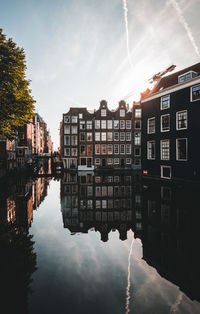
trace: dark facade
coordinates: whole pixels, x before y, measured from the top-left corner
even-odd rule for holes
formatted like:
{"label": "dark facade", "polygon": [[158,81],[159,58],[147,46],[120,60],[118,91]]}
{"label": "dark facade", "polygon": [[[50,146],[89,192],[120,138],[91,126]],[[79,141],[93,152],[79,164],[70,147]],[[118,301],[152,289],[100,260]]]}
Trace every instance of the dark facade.
{"label": "dark facade", "polygon": [[183,182],[179,184],[167,181],[161,183],[157,180],[151,180],[149,179],[142,191],[142,229],[143,257],[149,265],[155,267],[160,275],[166,279],[179,286],[180,290],[187,294],[187,296],[193,300],[200,300],[199,285],[199,262],[200,262],[198,249],[199,245],[199,228],[198,224],[200,215],[199,210],[200,202],[199,189],[199,185]]}
{"label": "dark facade", "polygon": [[120,101],[117,110],[110,110],[109,111],[106,100],[101,100],[99,109],[91,113],[85,108],[70,108],[69,112],[63,115],[63,119],[61,123],[60,134],[60,150],[63,161],[64,167],[66,169],[91,170],[105,168],[132,169],[132,132],[133,128],[132,123],[132,112],[128,110],[127,104],[123,101]]}
{"label": "dark facade", "polygon": [[141,101],[142,111],[142,160],[143,176],[150,177],[168,179],[177,179],[200,180],[200,169],[199,158],[200,148],[198,144],[200,126],[199,122],[200,108],[200,63],[160,79],[154,88],[146,94],[142,95]]}

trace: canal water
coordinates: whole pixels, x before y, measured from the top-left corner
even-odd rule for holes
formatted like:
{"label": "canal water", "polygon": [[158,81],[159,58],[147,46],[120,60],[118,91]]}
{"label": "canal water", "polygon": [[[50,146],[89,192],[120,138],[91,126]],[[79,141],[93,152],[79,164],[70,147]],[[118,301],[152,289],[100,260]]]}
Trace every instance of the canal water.
{"label": "canal water", "polygon": [[11,178],[0,181],[0,247],[1,309],[2,313],[53,314],[67,313],[72,314],[123,314],[130,313],[167,314],[171,313],[186,314],[200,314],[199,263],[199,215],[200,203],[199,186],[194,185],[165,183],[141,180],[128,172],[111,173],[95,174],[87,173],[67,173],[60,178]]}

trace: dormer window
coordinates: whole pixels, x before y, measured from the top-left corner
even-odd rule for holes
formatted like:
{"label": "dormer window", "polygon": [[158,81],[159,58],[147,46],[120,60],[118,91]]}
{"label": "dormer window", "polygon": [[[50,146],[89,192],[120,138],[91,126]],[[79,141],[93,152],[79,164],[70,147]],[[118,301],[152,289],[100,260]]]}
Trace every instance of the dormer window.
{"label": "dormer window", "polygon": [[178,83],[182,83],[183,82],[191,79],[197,76],[197,73],[193,71],[189,71],[189,72],[183,74],[179,76],[178,77]]}

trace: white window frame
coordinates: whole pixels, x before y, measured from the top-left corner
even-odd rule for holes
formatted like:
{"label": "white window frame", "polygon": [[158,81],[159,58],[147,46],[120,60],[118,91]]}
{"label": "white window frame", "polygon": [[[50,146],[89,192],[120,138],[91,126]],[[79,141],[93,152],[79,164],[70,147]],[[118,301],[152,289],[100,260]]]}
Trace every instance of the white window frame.
{"label": "white window frame", "polygon": [[198,85],[191,86],[190,89],[190,102],[200,101],[200,98],[193,100],[192,97],[192,89],[195,87],[199,86],[200,89],[200,84],[196,84]]}
{"label": "white window frame", "polygon": [[125,120],[120,120],[120,129],[125,129]]}
{"label": "white window frame", "polygon": [[142,109],[141,108],[137,108],[136,110],[135,108],[135,118],[141,118],[142,114]]}
{"label": "white window frame", "polygon": [[64,117],[64,123],[70,123],[70,116],[66,115]]}
{"label": "white window frame", "polygon": [[126,120],[126,129],[129,129],[130,131],[131,127],[131,120]]}
{"label": "white window frame", "polygon": [[[195,73],[196,75],[196,76],[194,76],[195,78],[197,75],[197,73],[197,72],[190,70],[192,71],[189,71],[178,76],[178,82],[179,84],[189,80],[193,78],[192,75],[192,73]],[[191,74],[191,78],[189,79],[185,79],[185,78],[187,74]],[[184,80],[180,82],[180,77],[184,77]]]}
{"label": "white window frame", "polygon": [[119,164],[119,158],[114,158],[114,165]]}
{"label": "white window frame", "polygon": [[100,129],[101,127],[101,122],[100,121],[102,120],[95,120],[95,129]]}
{"label": "white window frame", "polygon": [[125,117],[125,109],[120,109],[120,117]]}
{"label": "white window frame", "polygon": [[[177,138],[176,141],[176,160],[179,161],[187,161],[188,159],[188,138]],[[181,140],[186,140],[186,159],[178,159],[178,141]]]}
{"label": "white window frame", "polygon": [[126,141],[131,141],[131,132],[126,132]]}
{"label": "white window frame", "polygon": [[[161,110],[165,110],[170,108],[170,94],[166,95],[165,95],[161,97],[160,104],[160,108]],[[163,108],[163,99],[167,97],[169,97],[169,103],[167,107]]]}
{"label": "white window frame", "polygon": [[126,144],[126,154],[130,155],[131,153],[131,144]]}
{"label": "white window frame", "polygon": [[107,113],[107,110],[105,109],[101,109],[101,115],[102,117],[106,117]]}
{"label": "white window frame", "polygon": [[[170,114],[164,114],[166,115],[161,115],[160,120],[160,128],[161,132],[169,132],[170,130]],[[166,117],[164,116],[169,116],[169,129],[165,130],[163,130],[162,119],[162,117]]]}
{"label": "white window frame", "polygon": [[[114,144],[114,154],[117,154],[118,156],[119,152],[119,144]],[[116,150],[116,148],[117,148],[117,149]],[[116,151],[117,151],[117,152],[116,153]]]}
{"label": "white window frame", "polygon": [[[176,112],[176,130],[183,130],[187,129],[188,123],[188,114],[187,110],[183,110]],[[178,126],[178,115],[181,113],[183,113],[186,112],[186,127],[180,128]]]}
{"label": "white window frame", "polygon": [[114,120],[114,129],[119,129],[119,120]]}
{"label": "white window frame", "polygon": [[[161,178],[167,179],[171,179],[171,166],[161,165]],[[163,168],[169,168],[170,170],[170,177],[164,177],[163,174]]]}
{"label": "white window frame", "polygon": [[101,133],[99,132],[95,132],[95,141],[100,141],[101,139]]}
{"label": "white window frame", "polygon": [[[163,160],[168,160],[169,162],[170,158],[170,140],[168,139],[162,139],[164,140],[160,140],[160,159]],[[163,153],[162,148],[163,148],[162,145],[163,142],[168,142],[169,144],[169,158],[165,159],[167,158],[163,158],[163,156],[162,151]]]}
{"label": "white window frame", "polygon": [[150,134],[155,134],[156,124],[154,123],[154,131],[152,132],[150,132],[150,120],[154,120],[155,123],[156,122],[155,117],[150,117],[152,118],[148,118],[147,123],[147,133]]}
{"label": "white window frame", "polygon": [[107,120],[101,120],[101,129],[106,129],[107,124],[106,121]]}
{"label": "white window frame", "polygon": [[[114,132],[114,141],[119,141],[119,132]],[[117,134],[117,139],[115,138],[115,134]]]}
{"label": "white window frame", "polygon": [[73,116],[75,115],[71,116],[71,123],[78,123],[78,116]]}
{"label": "white window frame", "polygon": [[[150,156],[150,149],[149,151],[150,146],[149,148],[150,143],[154,143],[154,149],[156,150],[155,141],[156,140],[150,140],[152,141],[147,141],[147,159],[150,160],[155,160],[156,156],[155,157],[151,157],[152,153],[151,154]],[[156,151],[155,152],[156,155]]]}
{"label": "white window frame", "polygon": [[120,132],[120,141],[123,141],[124,143],[125,139],[125,132]]}
{"label": "white window frame", "polygon": [[107,129],[112,129],[113,124],[112,121],[113,120],[107,120]]}

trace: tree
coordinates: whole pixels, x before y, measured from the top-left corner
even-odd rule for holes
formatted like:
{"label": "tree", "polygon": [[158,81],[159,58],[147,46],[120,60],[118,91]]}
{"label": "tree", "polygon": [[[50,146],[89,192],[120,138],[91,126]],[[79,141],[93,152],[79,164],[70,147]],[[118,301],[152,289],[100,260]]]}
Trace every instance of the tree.
{"label": "tree", "polygon": [[2,33],[2,29],[0,29],[0,134],[9,139],[13,138],[16,134],[17,128],[24,125],[29,122],[34,115],[33,111],[34,109],[34,100],[31,95],[31,91],[29,88],[30,81],[26,79],[25,70],[26,72],[26,66],[25,53],[23,49],[18,47],[13,41],[12,39],[6,39],[6,36]]}

